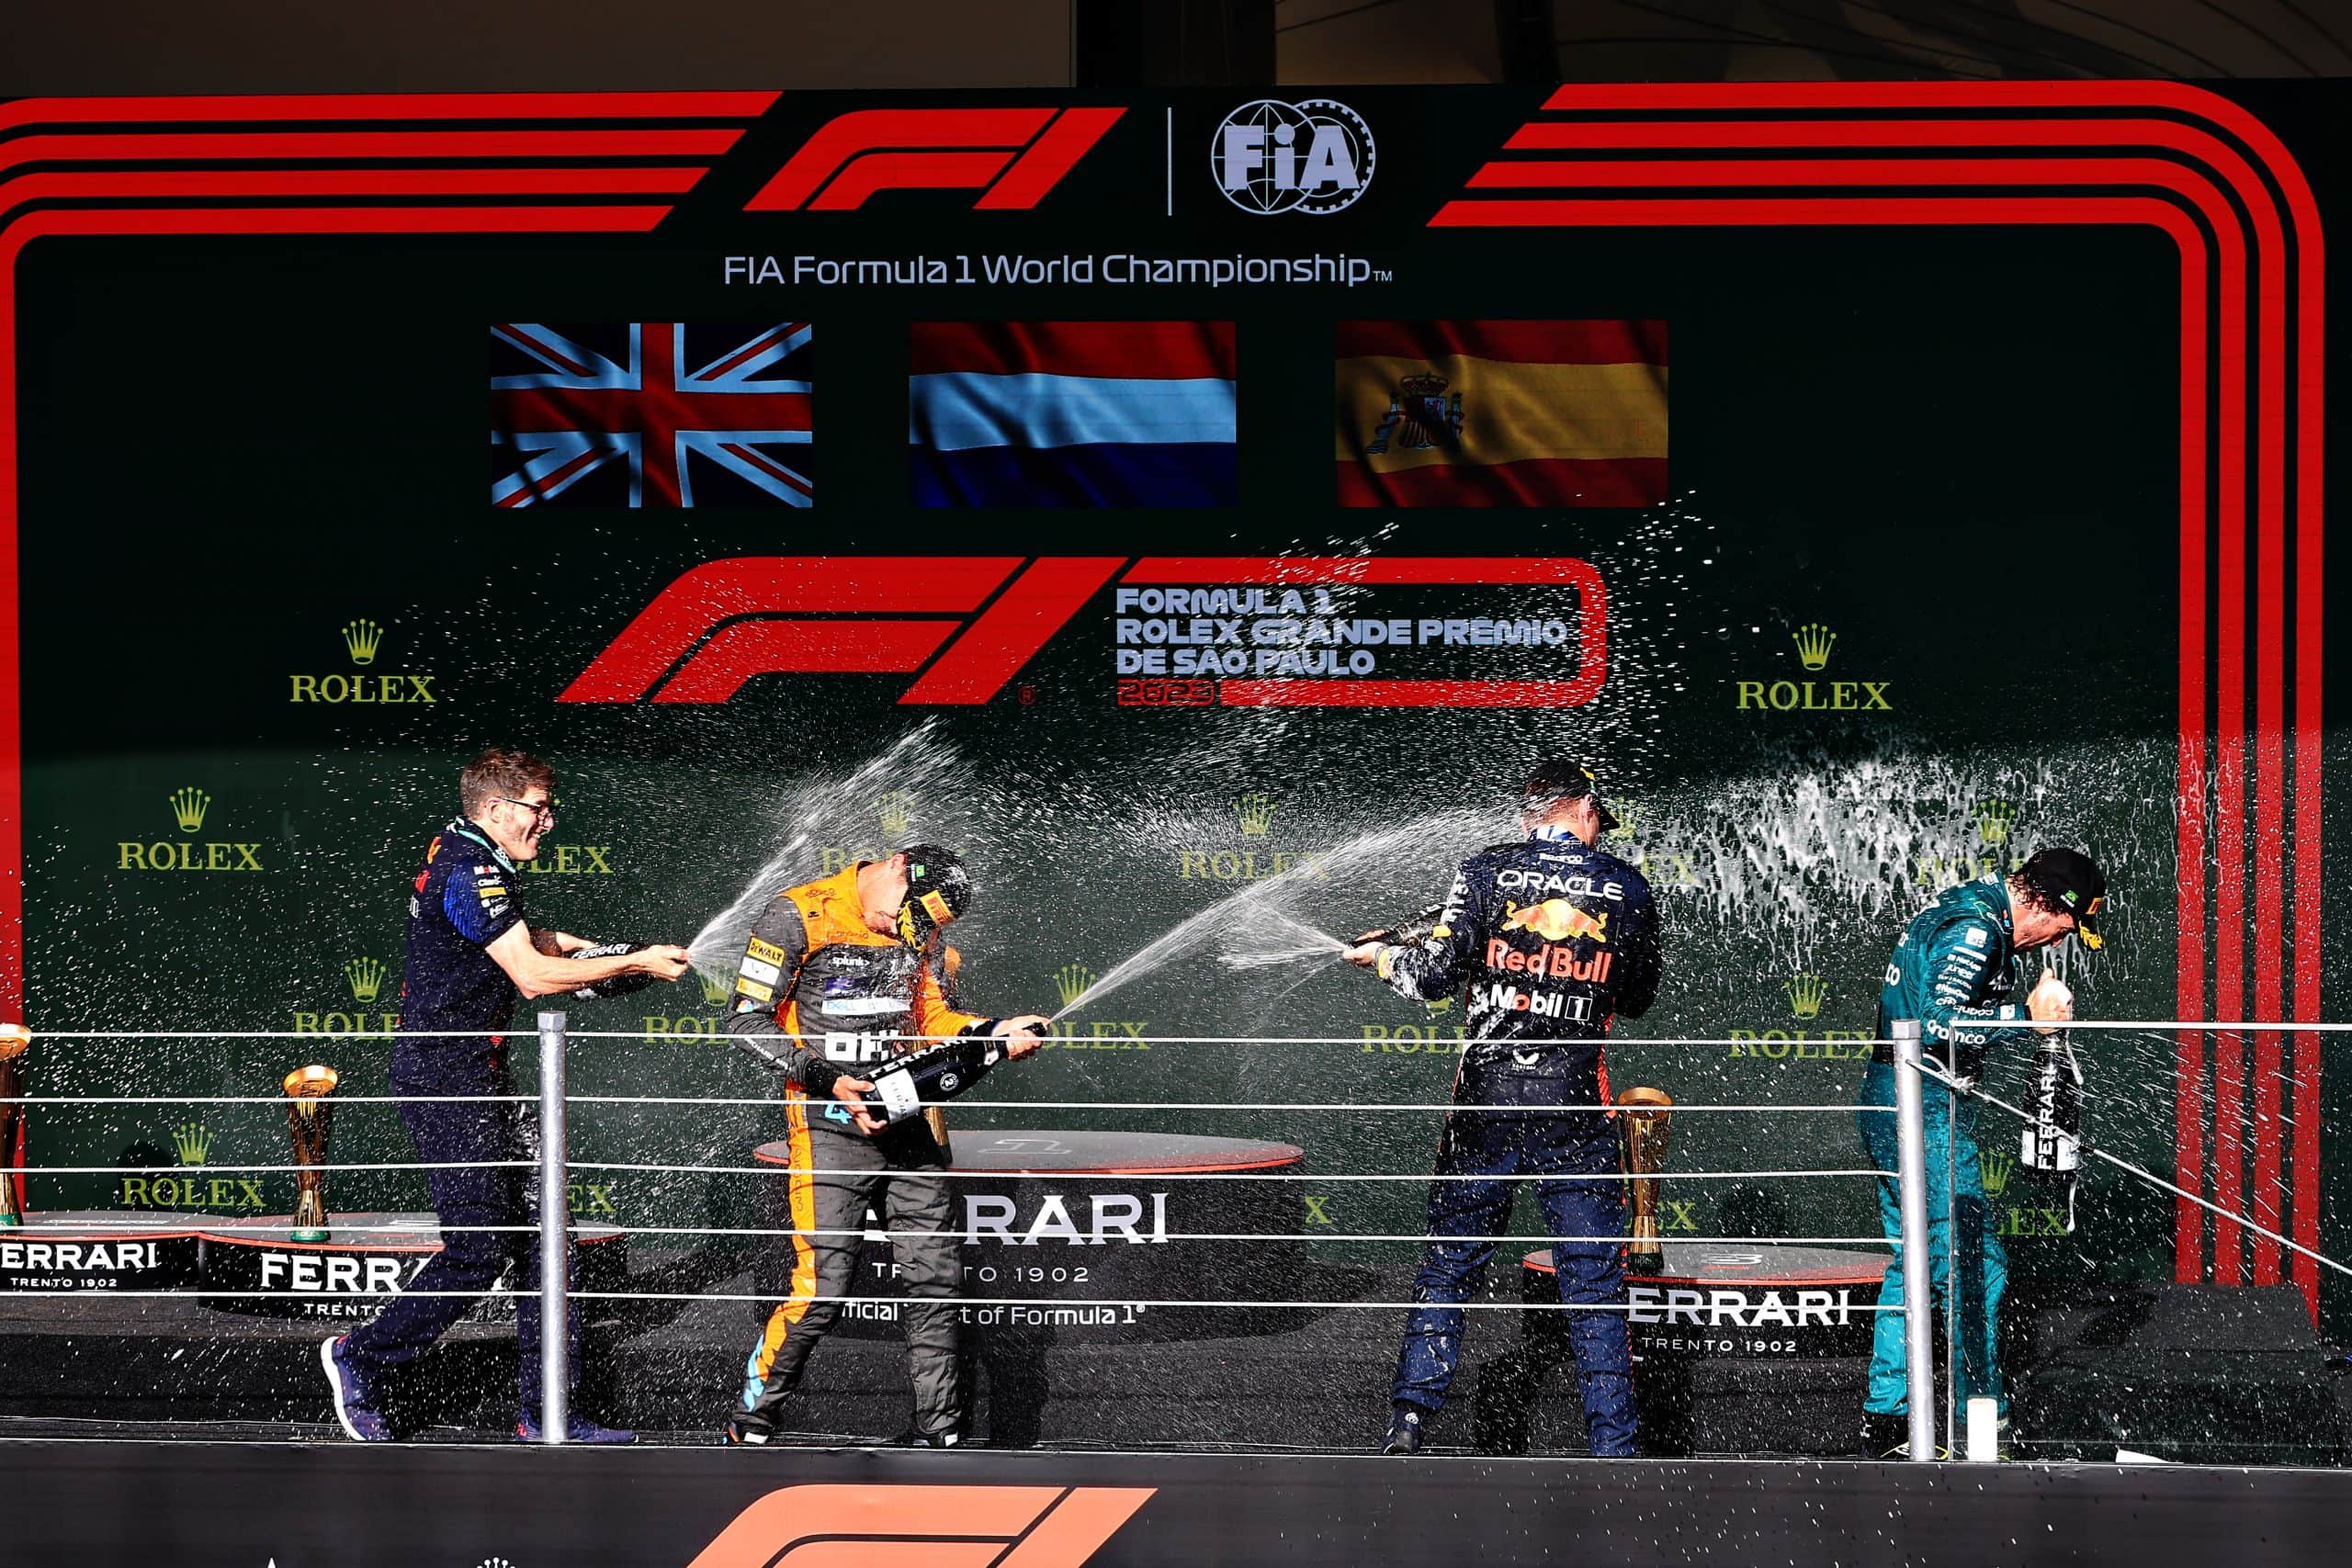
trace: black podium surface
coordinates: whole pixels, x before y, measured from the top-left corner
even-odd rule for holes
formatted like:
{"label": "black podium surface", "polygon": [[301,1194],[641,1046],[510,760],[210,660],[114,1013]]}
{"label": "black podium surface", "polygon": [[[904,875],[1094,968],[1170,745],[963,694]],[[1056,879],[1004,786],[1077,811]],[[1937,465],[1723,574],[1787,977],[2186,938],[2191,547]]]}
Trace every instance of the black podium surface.
{"label": "black podium surface", "polygon": [[[276,1316],[355,1320],[371,1317],[423,1269],[442,1246],[435,1216],[428,1213],[358,1213],[330,1216],[328,1240],[294,1241],[291,1216],[237,1218],[191,1216],[198,1249],[197,1280],[207,1306],[221,1311]],[[574,1223],[573,1235],[581,1249],[580,1289],[625,1290],[628,1271],[624,1232],[615,1226]],[[487,1296],[467,1314],[470,1319],[513,1315],[511,1296]]]}
{"label": "black podium surface", "polygon": [[[954,1134],[951,1195],[963,1264],[963,1321],[975,1328],[1156,1339],[1258,1332],[1292,1320],[1288,1309],[1170,1305],[1195,1302],[1282,1302],[1296,1299],[1302,1245],[1292,1239],[1301,1232],[1304,1207],[1298,1182],[1261,1179],[1303,1171],[1305,1153],[1296,1145],[1237,1138],[1128,1132],[986,1129]],[[895,1332],[900,1292],[884,1227],[870,1212],[855,1302],[845,1304],[834,1332]],[[769,1228],[789,1229],[784,1182],[772,1181],[761,1202]],[[792,1166],[788,1143],[761,1145],[754,1158],[769,1168]],[[783,1293],[782,1247],[761,1275],[761,1290]],[[811,1137],[813,1167],[826,1169],[827,1135]]]}
{"label": "black podium surface", "polygon": [[28,1213],[21,1225],[0,1228],[0,1291],[75,1292],[171,1289],[191,1284],[197,1277],[198,1251],[195,1217],[115,1211],[45,1211]]}
{"label": "black podium surface", "polygon": [[[1665,1266],[1658,1274],[1625,1274],[1633,1348],[1635,1355],[1659,1357],[1817,1359],[1868,1354],[1879,1291],[1889,1259],[1886,1254],[1742,1241],[1723,1243],[1664,1243]],[[1522,1297],[1532,1304],[1557,1301],[1551,1251],[1544,1249],[1525,1256],[1522,1270]]]}

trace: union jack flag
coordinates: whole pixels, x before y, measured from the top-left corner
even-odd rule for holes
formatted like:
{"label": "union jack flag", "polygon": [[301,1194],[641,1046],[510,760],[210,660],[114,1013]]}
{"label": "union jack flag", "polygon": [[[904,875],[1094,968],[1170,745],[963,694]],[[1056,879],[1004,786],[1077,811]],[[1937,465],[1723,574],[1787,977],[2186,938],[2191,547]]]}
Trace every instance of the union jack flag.
{"label": "union jack flag", "polygon": [[752,328],[738,324],[633,323],[596,325],[501,323],[492,325],[492,505],[503,508],[547,502],[606,506],[811,505],[813,329],[805,321]]}

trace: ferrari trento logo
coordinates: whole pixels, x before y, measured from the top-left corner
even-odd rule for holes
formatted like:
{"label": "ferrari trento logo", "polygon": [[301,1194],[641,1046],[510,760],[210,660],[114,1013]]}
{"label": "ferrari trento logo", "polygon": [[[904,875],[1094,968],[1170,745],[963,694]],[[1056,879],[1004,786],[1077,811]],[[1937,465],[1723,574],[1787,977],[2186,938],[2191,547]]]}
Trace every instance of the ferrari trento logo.
{"label": "ferrari trento logo", "polygon": [[745,1508],[687,1568],[806,1568],[865,1561],[974,1565],[1018,1561],[1021,1568],[1080,1568],[1157,1491],[1153,1488],[899,1484],[806,1484],[772,1491]]}

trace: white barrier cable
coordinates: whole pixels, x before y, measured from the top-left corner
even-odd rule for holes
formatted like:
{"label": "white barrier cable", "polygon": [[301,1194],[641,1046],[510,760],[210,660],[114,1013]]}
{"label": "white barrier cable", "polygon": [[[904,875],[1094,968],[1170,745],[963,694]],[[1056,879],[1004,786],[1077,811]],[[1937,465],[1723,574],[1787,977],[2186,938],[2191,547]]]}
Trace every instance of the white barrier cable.
{"label": "white barrier cable", "polygon": [[[1626,1181],[1624,1172],[1516,1172],[1492,1176],[1476,1173],[1393,1174],[1278,1172],[1248,1170],[1227,1172],[1124,1170],[1114,1173],[1154,1180],[1423,1182],[1439,1181]],[[658,1174],[733,1174],[835,1176],[872,1176],[875,1171],[763,1165],[750,1167],[673,1165],[573,1160],[572,1170],[607,1170]],[[1674,1181],[1772,1178],[1893,1177],[1892,1173],[1868,1168],[1674,1173]],[[1088,1174],[1046,1170],[996,1170],[923,1167],[917,1173],[932,1178],[997,1179],[1017,1177],[1053,1177]]]}
{"label": "white barrier cable", "polygon": [[[2077,1139],[2081,1150],[2174,1195],[2186,1200],[2340,1273],[2352,1277],[2352,1268],[2304,1247],[2247,1217],[2225,1209],[2084,1139]],[[1922,1062],[1922,1074],[1962,1097],[1973,1098],[1999,1108],[2030,1125],[2035,1116],[1978,1088],[1946,1076],[1928,1062]],[[2078,1027],[2070,1021],[2067,1028]]]}
{"label": "white barrier cable", "polygon": [[[1621,1313],[1669,1311],[1667,1303],[1459,1302],[1212,1299],[1162,1299],[1093,1297],[1014,1298],[950,1296],[930,1297],[761,1294],[634,1292],[578,1290],[565,1294],[581,1300],[780,1303],[791,1300],[804,1303],[936,1304],[961,1307],[1004,1306],[1053,1308],[1073,1311],[1099,1308],[1203,1308],[1223,1310],[1491,1310],[1521,1312],[1574,1311]],[[217,1290],[198,1287],[177,1290],[106,1291],[105,1299],[279,1299],[296,1292],[255,1290]],[[432,1291],[403,1290],[401,1295],[475,1299],[537,1296],[537,1290]],[[298,1292],[304,1301],[353,1299],[389,1303],[392,1294],[361,1290],[325,1290]],[[55,1291],[0,1291],[0,1300],[28,1295],[58,1300]],[[1837,1310],[1851,1313],[1900,1312],[1901,1307],[1852,1304]]]}
{"label": "white barrier cable", "polygon": [[[1577,1111],[1613,1112],[1626,1108],[1612,1104],[1491,1104],[1474,1102],[1304,1102],[1279,1101],[1193,1102],[1064,1100],[986,1100],[955,1098],[914,1102],[920,1105],[973,1110],[1091,1110],[1148,1111],[1290,1111],[1320,1113],[1470,1111],[1542,1114]],[[285,1097],[258,1094],[244,1096],[79,1096],[0,1097],[0,1104],[49,1105],[250,1105],[283,1107]],[[779,1098],[572,1095],[566,1102],[576,1105],[776,1108],[786,1102]],[[1701,1111],[1877,1113],[1892,1108],[1848,1103],[1676,1103],[1669,1108],[1674,1114]],[[331,1100],[335,1105],[423,1103],[537,1103],[537,1096],[335,1096]]]}
{"label": "white barrier cable", "polygon": [[[508,1039],[529,1036],[531,1031],[514,1029],[494,1031],[399,1030],[328,1034],[313,1031],[70,1031],[35,1028],[37,1037],[54,1040],[293,1040],[338,1044],[395,1040]],[[2164,1032],[2352,1033],[2352,1022],[2265,1021],[2070,1021],[2067,1029]],[[1120,1035],[1120,1039],[1168,1044],[1366,1044],[1362,1032],[1340,1036],[1193,1035]],[[1735,1037],[1651,1037],[1613,1034],[1589,1038],[1533,1042],[1537,1045],[1582,1044],[1609,1046],[1696,1045],[1756,1045],[1761,1043],[1756,1035]],[[567,1038],[646,1042],[643,1030],[567,1031]],[[1510,1039],[1466,1035],[1457,1039],[1433,1039],[1427,1043],[1449,1050],[1464,1045],[1511,1045]],[[876,1034],[867,1038],[926,1044],[967,1037],[960,1035]],[[722,1032],[692,1039],[714,1044],[727,1044],[737,1039],[793,1040],[786,1033],[732,1035]],[[1457,1027],[1432,1023],[1390,1026],[1421,1031]],[[1057,1043],[1065,1037],[1049,1033],[1039,1037],[1043,1043]],[[1872,1043],[1860,1031],[1850,1043]]]}

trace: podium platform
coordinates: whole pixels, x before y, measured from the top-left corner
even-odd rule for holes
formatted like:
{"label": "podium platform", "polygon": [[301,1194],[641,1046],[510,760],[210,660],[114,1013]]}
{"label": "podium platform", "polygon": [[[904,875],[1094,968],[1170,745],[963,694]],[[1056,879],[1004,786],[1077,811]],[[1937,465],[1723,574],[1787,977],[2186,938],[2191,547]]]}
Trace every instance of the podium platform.
{"label": "podium platform", "polygon": [[[196,1283],[206,1293],[201,1300],[212,1310],[268,1316],[357,1321],[371,1317],[442,1249],[438,1225],[431,1213],[362,1213],[331,1215],[327,1241],[295,1241],[291,1216],[192,1217],[197,1253]],[[609,1225],[574,1224],[574,1239],[581,1248],[580,1289],[624,1289],[628,1274],[625,1232]],[[513,1299],[503,1294],[485,1298],[468,1311],[469,1321],[512,1319]]]}
{"label": "podium platform", "polygon": [[153,1214],[110,1211],[45,1211],[28,1213],[22,1225],[0,1228],[0,1291],[70,1293],[174,1289],[193,1283],[198,1275],[198,1242],[193,1218],[161,1221]]}
{"label": "podium platform", "polygon": [[[950,1183],[967,1296],[1024,1303],[965,1303],[960,1311],[968,1328],[1124,1339],[1175,1338],[1268,1331],[1293,1324],[1298,1315],[1284,1309],[1170,1306],[1168,1302],[1298,1300],[1301,1243],[1189,1237],[1296,1236],[1305,1223],[1301,1183],[1250,1179],[1304,1171],[1304,1151],[1295,1145],[1236,1138],[1148,1133],[989,1129],[956,1132]],[[845,1305],[833,1333],[895,1334],[901,1297],[886,1231],[871,1212],[856,1276],[861,1300]],[[789,1248],[780,1236],[756,1274],[762,1292],[784,1293]],[[789,1228],[786,1181],[766,1182],[760,1202],[765,1226]],[[779,1170],[792,1166],[790,1145],[779,1140],[758,1146],[755,1161]],[[811,1135],[813,1168],[824,1169],[831,1134]]]}
{"label": "podium platform", "polygon": [[[1750,1242],[1668,1243],[1659,1274],[1625,1276],[1642,1452],[1669,1458],[1695,1453],[1847,1454],[1859,1439],[1861,1402],[1886,1254]],[[1532,1311],[1523,1316],[1519,1345],[1491,1364],[1479,1384],[1478,1445],[1483,1451],[1514,1453],[1570,1446],[1581,1426],[1563,1311]],[[1521,1299],[1533,1305],[1559,1301],[1551,1253],[1548,1248],[1525,1255],[1521,1272]],[[1569,1397],[1542,1404],[1547,1383],[1564,1390]]]}

